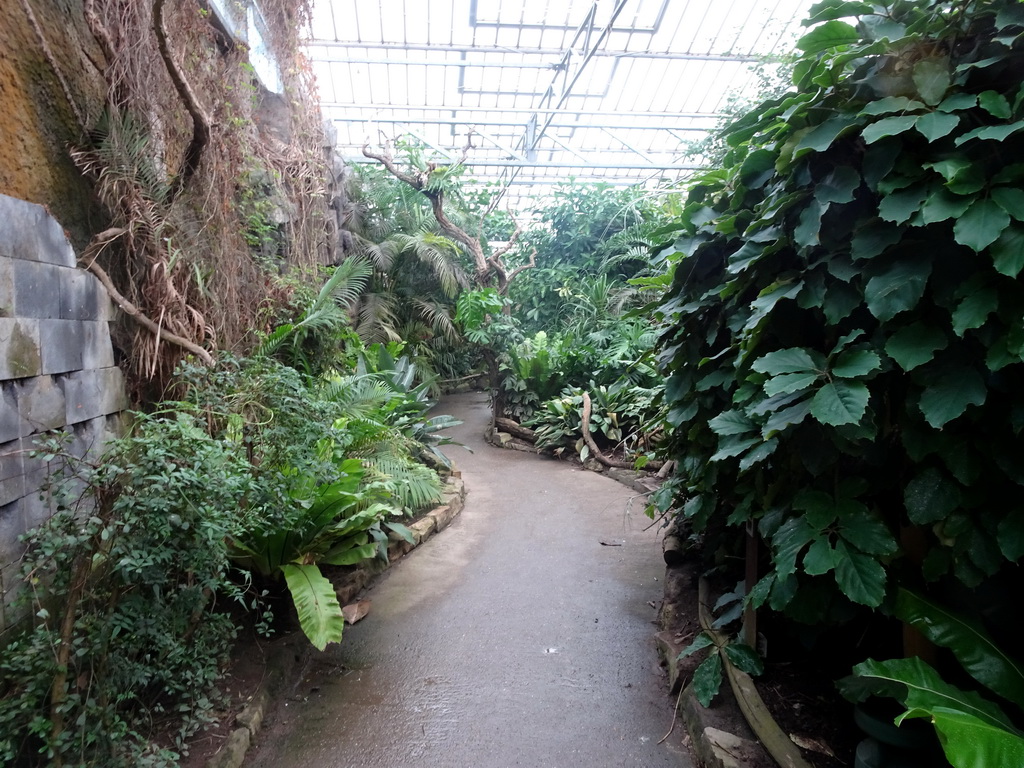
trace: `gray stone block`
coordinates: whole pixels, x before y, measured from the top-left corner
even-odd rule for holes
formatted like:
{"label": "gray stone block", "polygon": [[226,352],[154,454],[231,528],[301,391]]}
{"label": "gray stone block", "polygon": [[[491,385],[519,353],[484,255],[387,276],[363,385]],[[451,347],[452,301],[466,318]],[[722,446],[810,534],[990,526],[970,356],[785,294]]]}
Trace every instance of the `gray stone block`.
{"label": "gray stone block", "polygon": [[107,439],[106,416],[101,416],[75,425],[68,451],[74,456],[94,464],[98,463],[103,453],[104,446]]}
{"label": "gray stone block", "polygon": [[101,321],[85,321],[81,323],[84,335],[82,347],[82,369],[89,369],[105,368],[114,366],[114,355],[109,330],[109,323]]}
{"label": "gray stone block", "polygon": [[0,445],[0,506],[6,505],[19,499],[26,494],[24,477],[24,464],[21,439]]}
{"label": "gray stone block", "polygon": [[24,546],[17,540],[25,531],[21,500],[7,504],[0,506],[0,565],[9,565],[15,563],[24,551]]}
{"label": "gray stone block", "polygon": [[60,386],[49,376],[41,376],[16,382],[15,392],[21,417],[29,423],[33,432],[42,432],[63,427],[67,423],[65,419],[66,413],[65,396]]}
{"label": "gray stone block", "polygon": [[51,216],[43,211],[43,216],[37,233],[39,245],[38,257],[39,261],[61,266],[74,268],[77,263],[77,256],[67,237],[63,227]]}
{"label": "gray stone block", "polygon": [[0,318],[0,380],[25,378],[39,375],[42,371],[42,359],[40,347],[41,342],[39,324],[37,320],[20,318]]}
{"label": "gray stone block", "polygon": [[18,409],[15,383],[8,381],[0,381],[0,443],[7,443],[31,432],[31,428],[23,419]]}
{"label": "gray stone block", "polygon": [[76,371],[63,378],[63,384],[66,407],[66,424],[71,425],[124,410],[128,405],[124,387],[123,374],[117,366],[93,370]]}
{"label": "gray stone block", "polygon": [[59,282],[60,298],[60,318],[68,320],[96,320],[101,318],[101,299],[106,297],[105,291],[101,296],[102,287],[94,277],[88,273],[77,269],[60,269],[57,273]]}
{"label": "gray stone block", "polygon": [[[14,274],[13,260],[7,257],[0,257],[0,318],[16,316],[15,299]],[[2,239],[2,232],[0,232],[0,239]]]}
{"label": "gray stone block", "polygon": [[130,404],[126,390],[123,372],[116,365],[99,370],[104,382],[104,415],[118,413],[129,408]]}
{"label": "gray stone block", "polygon": [[59,268],[52,265],[30,261],[15,260],[13,264],[16,313],[20,317],[55,319],[60,317],[60,301]]}
{"label": "gray stone block", "polygon": [[45,375],[65,373],[83,368],[83,351],[86,333],[83,322],[74,320],[50,320],[39,320],[40,338],[40,347],[42,355],[42,371]]}
{"label": "gray stone block", "polygon": [[33,530],[50,518],[55,510],[49,493],[33,491],[20,500],[22,513],[23,533]]}
{"label": "gray stone block", "polygon": [[43,262],[71,267],[75,265],[76,257],[61,226],[41,206],[0,194],[0,255],[23,260]]}

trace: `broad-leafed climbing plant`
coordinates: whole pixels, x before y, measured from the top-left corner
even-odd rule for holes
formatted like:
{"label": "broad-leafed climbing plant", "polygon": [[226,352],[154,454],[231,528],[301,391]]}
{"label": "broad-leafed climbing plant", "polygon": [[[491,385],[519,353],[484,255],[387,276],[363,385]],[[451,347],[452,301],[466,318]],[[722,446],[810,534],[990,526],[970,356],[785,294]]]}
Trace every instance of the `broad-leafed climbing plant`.
{"label": "broad-leafed climbing plant", "polygon": [[1020,434],[1024,421],[1024,220],[1024,4],[1016,0],[881,3],[826,0],[813,7],[794,74],[795,91],[765,104],[728,127],[726,168],[705,173],[692,188],[684,214],[657,252],[674,279],[657,313],[668,326],[659,346],[673,435],[670,452],[679,460],[676,504],[696,529],[721,530],[754,522],[772,561],[750,598],[808,621],[840,620],[856,604],[877,608],[895,581],[935,580],[948,573],[972,586],[1024,555],[1024,456]]}

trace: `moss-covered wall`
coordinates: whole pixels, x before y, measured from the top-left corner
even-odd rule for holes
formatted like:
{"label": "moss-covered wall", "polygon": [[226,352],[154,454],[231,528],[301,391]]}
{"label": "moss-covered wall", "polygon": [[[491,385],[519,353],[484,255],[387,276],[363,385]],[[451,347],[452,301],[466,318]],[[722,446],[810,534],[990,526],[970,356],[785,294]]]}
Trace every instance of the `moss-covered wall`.
{"label": "moss-covered wall", "polygon": [[[90,233],[102,225],[89,187],[69,158],[67,146],[79,140],[83,131],[74,112],[93,118],[102,110],[107,86],[101,74],[102,55],[86,24],[81,0],[6,0],[0,4],[0,193],[46,206],[66,228],[73,244],[79,249],[88,241]],[[72,109],[60,79],[67,84],[67,92],[76,102]]]}

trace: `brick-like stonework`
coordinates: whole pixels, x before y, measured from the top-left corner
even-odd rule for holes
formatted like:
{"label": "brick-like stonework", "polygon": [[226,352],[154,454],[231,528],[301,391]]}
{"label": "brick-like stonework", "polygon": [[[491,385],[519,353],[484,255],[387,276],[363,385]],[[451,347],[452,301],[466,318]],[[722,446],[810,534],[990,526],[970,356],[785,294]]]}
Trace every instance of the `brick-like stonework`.
{"label": "brick-like stonework", "polygon": [[115,363],[108,324],[113,317],[113,306],[97,278],[76,266],[76,257],[59,224],[41,207],[0,194],[0,597],[0,631],[12,620],[6,609],[15,586],[23,547],[18,537],[45,520],[52,510],[51,500],[41,493],[51,469],[42,459],[30,456],[36,439],[47,431],[64,430],[71,434],[70,448],[75,455],[95,459],[102,453],[103,446],[118,429],[122,412],[127,406],[123,377]]}

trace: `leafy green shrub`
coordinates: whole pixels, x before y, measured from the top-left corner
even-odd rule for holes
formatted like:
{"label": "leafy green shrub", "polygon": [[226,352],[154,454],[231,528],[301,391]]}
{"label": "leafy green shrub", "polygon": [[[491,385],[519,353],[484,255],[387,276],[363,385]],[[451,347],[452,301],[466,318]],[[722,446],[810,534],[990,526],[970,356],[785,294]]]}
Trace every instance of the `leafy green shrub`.
{"label": "leafy green shrub", "polygon": [[[344,621],[333,590],[316,563],[352,564],[371,557],[387,557],[388,532],[411,539],[411,533],[395,519],[440,497],[437,473],[413,461],[413,451],[438,438],[433,432],[451,421],[427,416],[423,384],[411,387],[412,371],[406,362],[379,357],[377,372],[329,383],[265,357],[239,361],[226,355],[215,367],[182,366],[173,401],[157,414],[137,414],[133,434],[113,443],[99,466],[75,463],[56,440],[45,446],[49,461],[61,466],[70,463],[66,486],[53,489],[56,496],[69,500],[61,511],[29,537],[20,597],[29,625],[2,638],[5,645],[0,662],[0,763],[90,766],[174,765],[185,739],[205,721],[216,700],[215,684],[236,629],[223,607],[233,599],[245,610],[264,610],[244,570],[268,580],[281,579],[293,597],[302,628],[318,648],[340,639]],[[358,381],[378,384],[377,398],[351,396]],[[169,733],[173,743],[153,747],[151,738]]]}
{"label": "leafy green shrub", "polygon": [[[174,764],[175,752],[148,744],[154,733],[174,723],[176,748],[205,721],[216,700],[214,685],[235,633],[229,617],[214,610],[214,596],[239,592],[228,580],[227,540],[237,529],[236,509],[250,487],[243,456],[234,446],[212,439],[187,413],[168,418],[138,415],[136,433],[115,443],[102,466],[75,465],[71,482],[87,490],[80,504],[62,510],[29,536],[23,571],[25,585],[19,596],[31,624],[6,642],[0,666],[0,760],[6,764],[40,764],[124,766]],[[54,440],[45,449],[51,462],[74,462]]]}
{"label": "leafy green shrub", "polygon": [[[655,404],[656,390],[630,387],[626,381],[620,381],[611,387],[597,386],[592,383],[589,392],[592,404],[588,428],[599,448],[625,452],[627,456],[636,456],[647,447],[645,443],[653,425],[659,418]],[[567,388],[561,396],[547,400],[525,425],[536,430],[538,448],[552,450],[558,455],[570,447],[584,461],[590,456],[590,450],[582,438],[583,389]]]}
{"label": "leafy green shrub", "polygon": [[[1024,15],[1017,1],[853,3],[825,0],[812,8],[812,22],[822,22],[799,42],[804,53],[794,68],[797,91],[766,103],[728,128],[728,167],[704,174],[693,186],[674,238],[659,250],[675,277],[658,314],[669,325],[660,343],[672,437],[671,457],[679,459],[678,506],[696,528],[740,530],[751,520],[770,549],[771,566],[750,597],[812,624],[850,618],[856,606],[880,607],[893,580],[927,583],[948,574],[973,586],[1024,556],[1023,464],[1021,450],[1024,332],[1024,162],[1024,94],[1019,75]],[[901,531],[923,542],[922,559],[911,561],[900,550]],[[840,18],[858,13],[857,27]]]}

